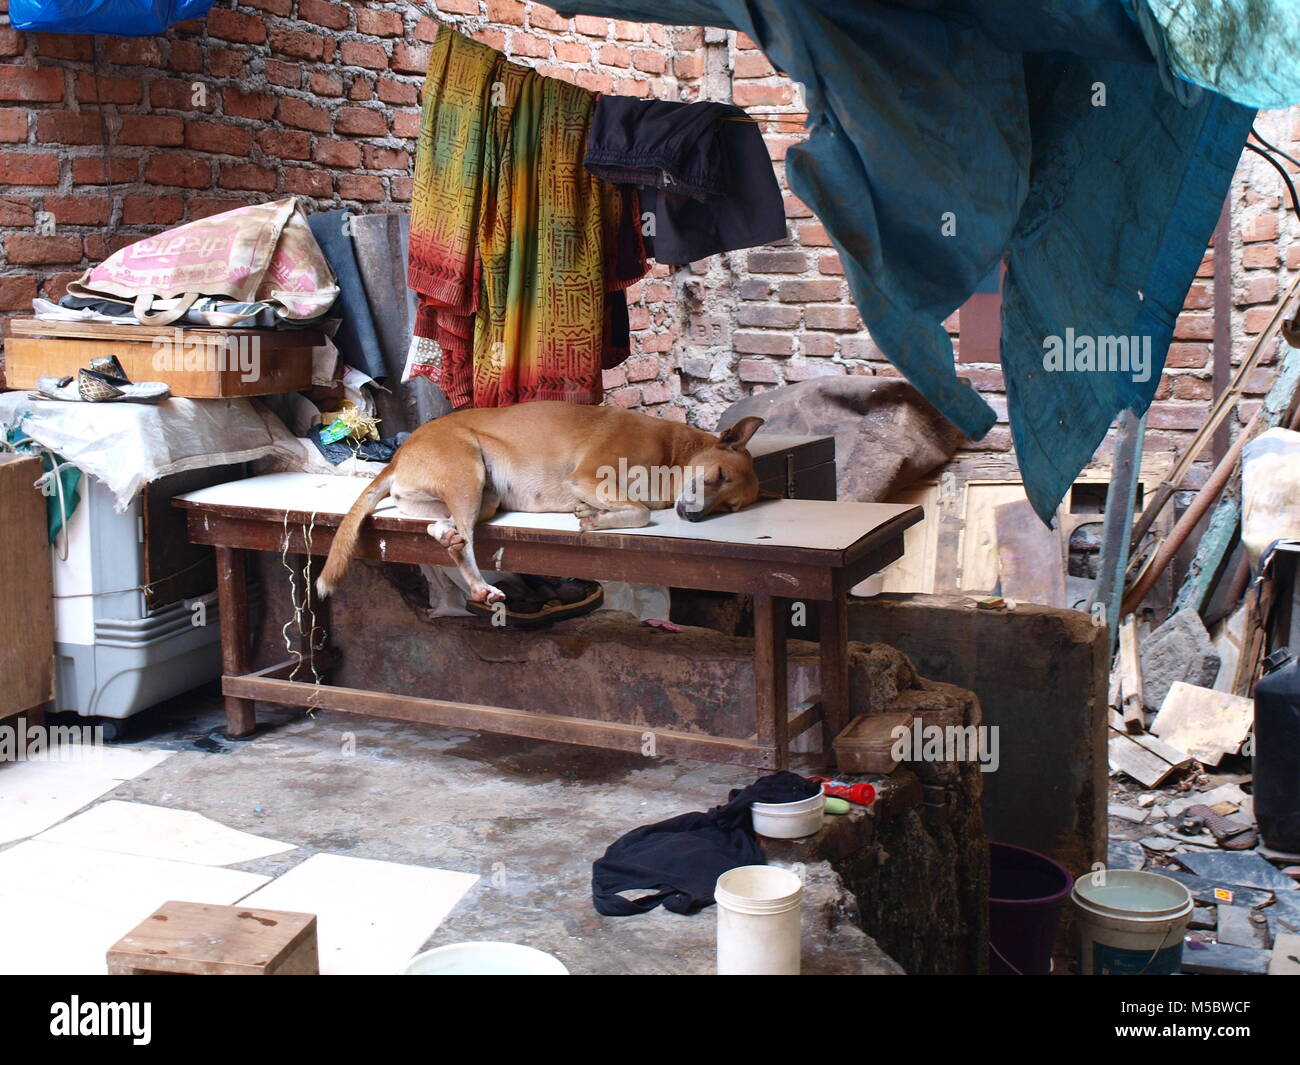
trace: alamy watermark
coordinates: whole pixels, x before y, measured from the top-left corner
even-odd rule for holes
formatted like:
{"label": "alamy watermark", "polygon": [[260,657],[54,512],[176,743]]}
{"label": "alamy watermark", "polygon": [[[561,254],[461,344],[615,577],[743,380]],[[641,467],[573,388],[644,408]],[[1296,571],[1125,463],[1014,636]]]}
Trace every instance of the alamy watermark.
{"label": "alamy watermark", "polygon": [[1072,327],[1066,329],[1064,336],[1050,335],[1043,340],[1043,369],[1049,372],[1100,372],[1129,374],[1135,383],[1150,381],[1152,369],[1152,345],[1150,336],[1099,336],[1075,333]]}
{"label": "alamy watermark", "polygon": [[261,341],[258,336],[207,334],[175,328],[170,335],[164,333],[153,337],[152,367],[156,372],[234,372],[239,374],[241,381],[247,383],[259,380],[262,376]]}
{"label": "alamy watermark", "polygon": [[894,741],[890,757],[899,762],[977,762],[982,773],[995,772],[1000,764],[999,726],[967,726],[926,724],[916,716],[910,726],[899,725],[890,734]]}
{"label": "alamy watermark", "polygon": [[104,730],[102,726],[75,725],[48,726],[4,724],[0,726],[0,763],[37,760],[48,761],[76,761],[89,756],[104,746]]}

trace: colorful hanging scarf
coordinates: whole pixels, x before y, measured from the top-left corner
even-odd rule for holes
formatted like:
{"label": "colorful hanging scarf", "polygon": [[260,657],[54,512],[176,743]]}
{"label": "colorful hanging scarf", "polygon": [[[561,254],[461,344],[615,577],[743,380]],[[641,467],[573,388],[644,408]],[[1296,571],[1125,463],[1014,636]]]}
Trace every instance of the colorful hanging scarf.
{"label": "colorful hanging scarf", "polygon": [[582,165],[595,94],[506,61],[500,53],[443,26],[434,44],[425,88],[411,218],[409,282],[419,297],[416,334],[437,341],[442,365],[415,368],[440,384],[454,408],[501,406],[534,399],[594,403],[601,399],[600,372],[604,359],[626,357],[626,329],[621,339],[609,333],[609,293],[618,293],[645,273],[644,253],[630,269],[626,257],[627,233],[639,222],[635,208],[618,189],[589,175]]}

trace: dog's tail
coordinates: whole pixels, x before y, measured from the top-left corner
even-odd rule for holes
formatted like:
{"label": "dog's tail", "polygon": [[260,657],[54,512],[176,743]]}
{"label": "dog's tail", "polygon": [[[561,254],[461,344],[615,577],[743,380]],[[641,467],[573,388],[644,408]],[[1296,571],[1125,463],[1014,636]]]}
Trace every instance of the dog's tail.
{"label": "dog's tail", "polygon": [[334,538],[324,567],[316,583],[317,594],[323,599],[328,597],[337,586],[348,566],[355,551],[362,524],[387,494],[395,475],[395,460],[387,465],[367,488],[363,490],[344,518]]}

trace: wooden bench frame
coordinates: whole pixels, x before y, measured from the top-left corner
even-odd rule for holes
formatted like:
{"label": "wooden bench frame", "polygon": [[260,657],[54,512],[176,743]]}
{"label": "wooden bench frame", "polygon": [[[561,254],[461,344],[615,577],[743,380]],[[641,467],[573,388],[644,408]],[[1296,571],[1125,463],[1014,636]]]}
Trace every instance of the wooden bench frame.
{"label": "wooden bench frame", "polygon": [[[902,556],[904,530],[922,519],[920,506],[901,511],[842,550],[742,544],[603,532],[590,534],[482,524],[476,531],[476,555],[483,568],[601,580],[627,581],[752,595],[754,603],[755,735],[744,738],[718,737],[496,706],[485,706],[288,679],[292,673],[325,674],[338,652],[299,645],[302,655],[253,673],[251,665],[246,570],[247,551],[295,554],[313,577],[329,547],[342,516],[176,500],[187,511],[190,540],[216,548],[223,663],[222,685],[230,736],[246,736],[255,729],[255,700],[630,751],[643,752],[652,733],[654,754],[776,769],[787,767],[789,741],[821,721],[826,749],[848,720],[847,593],[852,586]],[[818,697],[790,711],[787,688],[787,599],[819,602],[821,689]],[[378,561],[448,566],[448,554],[425,532],[427,521],[379,514],[365,523],[356,557]],[[312,605],[328,630],[325,605],[314,599]]]}

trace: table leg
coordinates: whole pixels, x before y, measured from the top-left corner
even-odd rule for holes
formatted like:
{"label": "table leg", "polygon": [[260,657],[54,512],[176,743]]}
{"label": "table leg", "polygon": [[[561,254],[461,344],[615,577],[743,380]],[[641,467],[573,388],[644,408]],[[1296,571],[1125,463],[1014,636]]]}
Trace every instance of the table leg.
{"label": "table leg", "polygon": [[755,630],[754,659],[756,692],[757,740],[761,746],[774,749],[774,768],[780,770],[788,768],[788,699],[786,638],[787,632],[784,602],[767,594],[754,595],[754,626]]}
{"label": "table leg", "polygon": [[[223,674],[227,676],[240,676],[250,672],[249,621],[246,575],[246,551],[217,545],[215,549],[218,584],[218,603],[221,634]],[[255,727],[255,703],[249,699],[226,696],[227,734],[236,738],[251,734]]]}
{"label": "table leg", "polygon": [[835,595],[831,600],[819,603],[820,625],[820,698],[822,709],[824,755],[828,760],[833,757],[833,740],[849,722],[850,710],[848,655],[847,649],[848,619],[846,590],[836,580]]}

